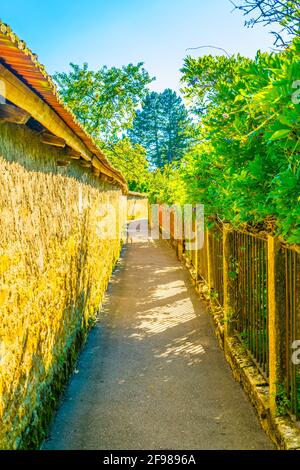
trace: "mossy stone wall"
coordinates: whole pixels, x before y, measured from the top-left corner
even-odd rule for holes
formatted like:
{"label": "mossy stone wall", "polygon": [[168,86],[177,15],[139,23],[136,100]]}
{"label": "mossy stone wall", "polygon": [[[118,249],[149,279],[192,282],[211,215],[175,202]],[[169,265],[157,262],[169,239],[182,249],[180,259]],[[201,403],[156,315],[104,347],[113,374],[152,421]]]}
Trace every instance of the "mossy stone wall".
{"label": "mossy stone wall", "polygon": [[58,398],[76,359],[77,353],[97,315],[114,265],[119,256],[121,241],[120,233],[113,240],[99,237],[98,228],[101,204],[110,203],[118,214],[125,212],[120,210],[121,191],[116,187],[101,183],[89,170],[85,170],[73,161],[69,167],[59,168],[56,161],[63,158],[64,150],[42,144],[37,133],[23,126],[0,124],[0,423],[0,449],[37,448],[41,442]]}
{"label": "mossy stone wall", "polygon": [[128,220],[145,219],[149,220],[148,219],[149,202],[147,197],[146,197],[130,195],[128,196],[127,207],[127,216]]}

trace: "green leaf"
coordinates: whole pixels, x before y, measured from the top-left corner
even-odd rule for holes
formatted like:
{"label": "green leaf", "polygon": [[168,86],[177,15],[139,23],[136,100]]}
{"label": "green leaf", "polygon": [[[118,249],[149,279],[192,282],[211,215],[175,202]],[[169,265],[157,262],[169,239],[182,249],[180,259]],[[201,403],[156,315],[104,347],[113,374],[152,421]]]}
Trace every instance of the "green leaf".
{"label": "green leaf", "polygon": [[290,129],[283,129],[276,131],[270,138],[270,140],[275,141],[273,140],[278,140],[288,136],[290,133],[291,132]]}

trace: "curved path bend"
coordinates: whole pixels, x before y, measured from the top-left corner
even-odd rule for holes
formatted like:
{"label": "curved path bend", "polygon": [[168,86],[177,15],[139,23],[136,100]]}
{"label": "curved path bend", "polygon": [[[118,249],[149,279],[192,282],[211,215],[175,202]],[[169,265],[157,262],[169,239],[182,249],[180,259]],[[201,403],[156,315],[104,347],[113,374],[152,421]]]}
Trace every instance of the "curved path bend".
{"label": "curved path bend", "polygon": [[114,273],[98,323],[91,333],[52,425],[50,436],[44,444],[43,449],[88,449],[121,450],[150,449],[156,450],[205,449],[273,449],[272,445],[260,427],[254,411],[239,386],[234,380],[215,338],[209,316],[190,282],[188,273],[177,260],[174,251],[163,241],[146,240],[137,240],[127,245]]}

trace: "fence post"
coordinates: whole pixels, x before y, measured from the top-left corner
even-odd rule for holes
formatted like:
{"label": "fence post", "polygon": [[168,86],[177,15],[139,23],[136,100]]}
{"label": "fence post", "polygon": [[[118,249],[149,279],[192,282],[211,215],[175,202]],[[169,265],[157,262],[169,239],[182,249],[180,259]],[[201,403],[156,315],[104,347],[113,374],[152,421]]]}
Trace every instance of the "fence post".
{"label": "fence post", "polygon": [[198,232],[197,217],[195,220],[195,272],[196,270],[195,277],[195,282],[196,288],[198,285]]}
{"label": "fence post", "polygon": [[181,209],[181,213],[180,222],[181,226],[179,230],[180,237],[178,240],[178,249],[177,247],[178,253],[177,251],[178,258],[181,262],[182,261],[184,250],[184,234],[185,236],[184,227],[184,211],[185,210]]}
{"label": "fence post", "polygon": [[149,202],[148,200],[148,226],[151,230],[152,226],[152,208],[150,203]]}
{"label": "fence post", "polygon": [[224,304],[224,332],[225,338],[232,334],[232,316],[233,312],[232,289],[232,281],[230,277],[230,263],[231,249],[232,237],[233,231],[230,224],[223,224],[223,294],[224,298],[223,302]]}
{"label": "fence post", "polygon": [[210,294],[211,290],[211,268],[210,255],[209,236],[209,230],[207,227],[205,230],[205,240],[207,256],[207,275],[208,279],[207,280],[209,291]]}
{"label": "fence post", "polygon": [[267,258],[268,262],[267,291],[268,289],[268,325],[269,347],[269,378],[270,410],[273,415],[276,415],[277,404],[276,402],[278,387],[281,381],[281,375],[280,340],[280,315],[278,301],[278,291],[276,288],[276,260],[278,252],[278,247],[275,238],[272,236],[268,235],[268,254]]}

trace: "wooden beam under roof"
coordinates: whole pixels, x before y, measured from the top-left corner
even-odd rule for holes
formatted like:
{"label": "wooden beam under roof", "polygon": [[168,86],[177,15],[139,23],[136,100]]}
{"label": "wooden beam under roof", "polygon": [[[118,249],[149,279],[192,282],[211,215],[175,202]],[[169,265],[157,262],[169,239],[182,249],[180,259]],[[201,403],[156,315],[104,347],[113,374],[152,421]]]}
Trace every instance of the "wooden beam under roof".
{"label": "wooden beam under roof", "polygon": [[66,147],[66,155],[70,158],[75,160],[79,160],[81,158],[81,154],[70,147]]}
{"label": "wooden beam under roof", "polygon": [[47,132],[43,132],[41,136],[41,142],[45,144],[61,148],[63,148],[67,145],[66,144],[65,140],[53,134]]}
{"label": "wooden beam under roof", "polygon": [[27,112],[53,134],[61,138],[71,147],[80,152],[83,158],[88,161],[92,161],[93,155],[86,147],[83,143],[75,134],[50,107],[37,95],[12,73],[1,64],[0,65],[0,80],[4,81],[5,89],[5,98]]}
{"label": "wooden beam under roof", "polygon": [[[31,52],[24,41],[21,41],[8,25],[5,24],[0,21],[0,38],[1,62],[6,69],[12,72],[12,74],[46,104],[78,138],[88,151],[98,159],[104,173],[113,177],[122,188],[123,192],[127,194],[128,188],[127,183],[121,172],[115,168],[113,168],[102,152],[97,146],[90,135],[84,130],[83,126],[79,123],[74,115],[64,104],[59,96],[51,78],[46,72],[44,66],[39,63],[36,55]],[[39,123],[32,117],[26,125],[31,128]],[[0,81],[0,93],[5,96],[4,88],[1,87],[1,79]],[[42,129],[38,129],[38,132],[42,132],[44,125]]]}
{"label": "wooden beam under roof", "polygon": [[84,168],[91,168],[92,166],[92,162],[89,162],[83,159],[80,159],[79,161],[79,165]]}
{"label": "wooden beam under roof", "polygon": [[0,122],[9,122],[19,124],[26,124],[27,122],[30,118],[30,114],[25,111],[22,109],[11,104],[5,103],[0,103]]}
{"label": "wooden beam under roof", "polygon": [[102,163],[100,159],[89,150],[83,142],[46,102],[41,98],[7,68],[0,64],[0,79],[4,83],[5,93],[5,98],[26,112],[49,131],[56,136],[64,140],[66,145],[75,151],[76,155],[80,154],[81,158],[92,164],[87,166],[93,166],[109,177],[117,180],[121,184],[125,191],[127,190],[125,181],[120,177],[116,176],[114,170],[110,168],[108,162]]}
{"label": "wooden beam under roof", "polygon": [[70,163],[70,161],[66,160],[57,160],[57,162],[56,162],[58,167],[67,167]]}

